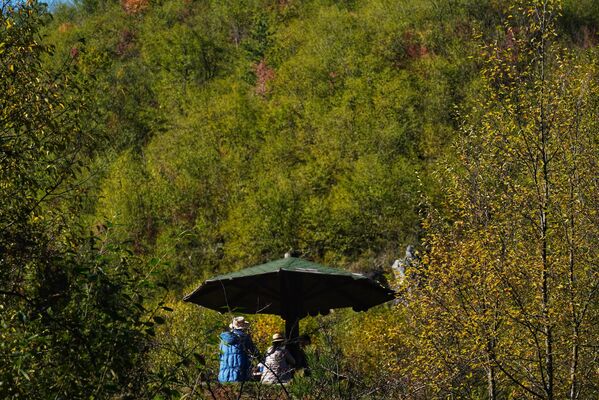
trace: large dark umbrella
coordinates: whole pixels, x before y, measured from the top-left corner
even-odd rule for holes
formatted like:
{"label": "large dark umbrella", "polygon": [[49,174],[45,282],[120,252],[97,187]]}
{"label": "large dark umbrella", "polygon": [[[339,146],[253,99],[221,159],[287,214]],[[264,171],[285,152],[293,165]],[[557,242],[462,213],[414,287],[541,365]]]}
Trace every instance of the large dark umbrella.
{"label": "large dark umbrella", "polygon": [[214,277],[206,281],[183,299],[220,312],[233,311],[243,313],[259,313],[280,315],[286,322],[286,335],[289,340],[298,336],[298,321],[308,315],[328,314],[329,309],[351,307],[357,311],[363,311],[394,298],[394,292],[363,275],[325,266],[298,258],[288,257],[228,274]]}

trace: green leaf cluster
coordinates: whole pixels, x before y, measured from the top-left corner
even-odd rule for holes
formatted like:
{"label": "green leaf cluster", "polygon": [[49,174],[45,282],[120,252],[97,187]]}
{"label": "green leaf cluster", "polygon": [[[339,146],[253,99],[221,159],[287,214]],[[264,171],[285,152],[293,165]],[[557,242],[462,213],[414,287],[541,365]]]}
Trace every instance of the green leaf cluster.
{"label": "green leaf cluster", "polygon": [[[572,337],[588,337],[596,312],[594,253],[597,242],[594,185],[596,134],[596,73],[599,11],[594,1],[422,0],[130,0],[114,1],[78,0],[48,9],[35,1],[0,2],[0,398],[173,398],[210,395],[199,382],[209,382],[216,366],[216,333],[229,317],[185,308],[178,300],[204,278],[281,257],[285,252],[355,271],[387,268],[408,244],[421,244],[422,269],[409,273],[396,307],[384,307],[364,316],[341,312],[305,323],[317,333],[311,355],[318,376],[299,379],[290,392],[300,397],[321,389],[328,397],[461,398],[525,397],[533,392],[566,394],[566,380],[592,397],[592,351],[580,350],[595,345]],[[559,337],[555,359],[525,379],[498,370],[498,363],[512,355],[520,360],[534,359],[535,338],[523,335],[522,320],[536,331]],[[504,296],[514,276],[517,290],[535,311],[519,312]],[[587,375],[568,377],[566,353],[576,345]],[[550,30],[535,13],[540,3],[556,8]],[[264,343],[277,322],[255,319],[256,333]],[[541,231],[534,223],[540,210],[554,217]],[[539,108],[556,117],[539,130]],[[498,258],[508,265],[501,274],[491,271]],[[557,304],[569,309],[570,320],[560,315]],[[552,199],[543,204],[543,185],[544,181]],[[517,244],[513,253],[502,252],[507,242]],[[552,291],[544,300],[543,275]],[[568,276],[568,250],[576,261]],[[543,162],[551,168],[549,179],[541,173]],[[512,221],[506,210],[524,213]],[[544,59],[548,42],[552,42],[551,57]],[[486,390],[489,380],[503,388]],[[565,336],[569,323],[579,331]],[[546,381],[556,375],[555,391]],[[585,131],[587,142],[572,133]]]}

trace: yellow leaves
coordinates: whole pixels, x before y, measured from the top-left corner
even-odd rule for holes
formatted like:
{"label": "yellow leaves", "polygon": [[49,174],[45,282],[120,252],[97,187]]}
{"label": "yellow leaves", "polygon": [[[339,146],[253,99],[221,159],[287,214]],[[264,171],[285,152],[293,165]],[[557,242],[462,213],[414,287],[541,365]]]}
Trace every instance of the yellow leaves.
{"label": "yellow leaves", "polygon": [[137,14],[147,9],[149,5],[149,0],[121,0],[121,5],[123,9],[127,14],[132,15]]}
{"label": "yellow leaves", "polygon": [[69,22],[65,22],[65,23],[60,24],[57,29],[59,33],[66,33],[71,30],[74,26],[75,25]]}
{"label": "yellow leaves", "polygon": [[398,373],[402,368],[400,360],[406,359],[407,351],[407,336],[408,328],[399,308],[388,308],[372,310],[364,314],[352,315],[350,321],[341,333],[340,339],[345,356],[361,371],[366,374],[376,374],[380,375]]}
{"label": "yellow leaves", "polygon": [[273,333],[284,333],[285,329],[284,322],[280,317],[272,315],[256,315],[251,317],[251,332],[254,342],[259,349],[263,351],[270,346]]}

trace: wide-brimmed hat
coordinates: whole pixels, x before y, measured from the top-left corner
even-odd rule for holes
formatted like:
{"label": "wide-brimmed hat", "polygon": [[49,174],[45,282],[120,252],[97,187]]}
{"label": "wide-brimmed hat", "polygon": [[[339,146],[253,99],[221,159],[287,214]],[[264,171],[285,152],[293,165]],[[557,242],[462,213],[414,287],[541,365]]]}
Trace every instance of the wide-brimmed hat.
{"label": "wide-brimmed hat", "polygon": [[285,341],[285,337],[281,334],[279,333],[275,333],[272,337],[272,342],[280,342]]}
{"label": "wide-brimmed hat", "polygon": [[243,330],[248,328],[250,324],[243,316],[237,316],[239,317],[234,317],[231,324],[229,325],[230,329],[236,329]]}

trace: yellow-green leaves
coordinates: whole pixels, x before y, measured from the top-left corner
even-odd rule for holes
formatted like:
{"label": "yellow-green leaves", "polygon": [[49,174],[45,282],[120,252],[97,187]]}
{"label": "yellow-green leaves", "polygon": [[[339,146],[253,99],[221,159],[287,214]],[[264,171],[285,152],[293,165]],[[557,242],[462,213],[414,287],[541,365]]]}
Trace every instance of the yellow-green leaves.
{"label": "yellow-green leaves", "polygon": [[[445,361],[445,367],[436,371],[440,380],[451,375],[455,364],[471,367],[486,379],[488,399],[502,395],[547,398],[575,398],[580,391],[592,392],[591,382],[583,377],[591,371],[591,352],[582,350],[582,341],[597,339],[589,329],[599,309],[593,292],[599,283],[596,275],[589,275],[588,248],[597,248],[598,228],[585,216],[596,215],[598,203],[590,198],[597,189],[590,177],[596,175],[597,143],[594,139],[598,113],[597,104],[588,101],[597,95],[596,85],[589,85],[589,76],[596,76],[596,68],[557,46],[555,24],[560,12],[560,1],[522,1],[507,14],[504,26],[492,43],[484,47],[483,90],[479,105],[474,105],[464,127],[464,136],[458,145],[458,162],[449,163],[443,171],[447,177],[447,221],[432,213],[428,225],[428,253],[425,261],[430,284],[413,299],[425,305],[416,314],[426,326],[422,349]],[[440,347],[438,337],[445,334],[452,340]],[[459,390],[449,383],[444,390]]]}

